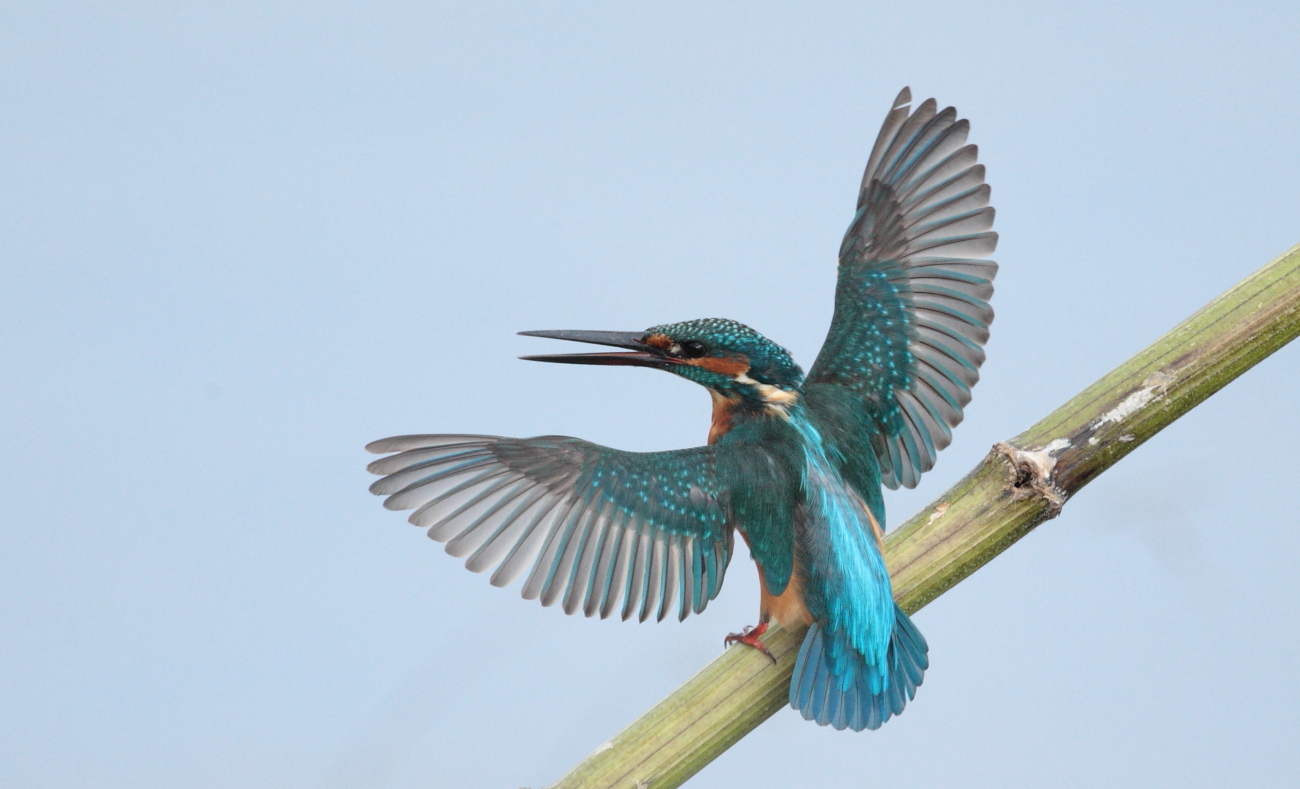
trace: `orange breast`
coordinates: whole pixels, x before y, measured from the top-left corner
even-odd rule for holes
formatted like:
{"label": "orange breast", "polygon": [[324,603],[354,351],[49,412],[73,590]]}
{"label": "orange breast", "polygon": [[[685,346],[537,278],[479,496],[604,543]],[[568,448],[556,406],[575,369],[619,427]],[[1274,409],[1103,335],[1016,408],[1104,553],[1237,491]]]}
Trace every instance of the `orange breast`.
{"label": "orange breast", "polygon": [[[761,565],[757,565],[761,590],[759,619],[760,623],[772,623],[783,627],[794,626],[810,626],[814,621],[804,602],[803,589],[803,569],[796,556],[789,583],[780,595],[772,595],[766,583]],[[745,540],[748,547],[748,537],[738,529]]]}
{"label": "orange breast", "polygon": [[714,390],[709,389],[713,404],[712,421],[708,437],[708,444],[714,444],[732,428],[735,409],[739,404],[739,400],[725,397]]}
{"label": "orange breast", "polygon": [[761,587],[760,610],[760,621],[773,623],[785,627],[796,625],[801,626],[811,626],[813,619],[806,606],[803,595],[803,575],[801,567],[796,560],[790,580],[782,594],[774,596],[769,592],[760,566],[759,577]]}

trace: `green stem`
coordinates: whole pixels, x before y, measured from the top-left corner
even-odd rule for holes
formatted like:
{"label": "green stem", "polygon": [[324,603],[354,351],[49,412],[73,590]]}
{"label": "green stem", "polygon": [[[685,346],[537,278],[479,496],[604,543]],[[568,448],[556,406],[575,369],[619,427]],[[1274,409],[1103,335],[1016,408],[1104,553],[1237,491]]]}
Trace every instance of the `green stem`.
{"label": "green stem", "polygon": [[[886,538],[886,552],[896,600],[912,614],[982,566],[1042,522],[1055,516],[1074,493],[1167,425],[1300,334],[1300,249],[1299,245],[1251,275],[1019,436],[999,444],[962,480]],[[773,628],[763,639],[778,661],[775,665],[754,649],[729,649],[554,784],[553,789],[599,788],[658,789],[677,787],[786,704],[789,682],[802,634]]]}

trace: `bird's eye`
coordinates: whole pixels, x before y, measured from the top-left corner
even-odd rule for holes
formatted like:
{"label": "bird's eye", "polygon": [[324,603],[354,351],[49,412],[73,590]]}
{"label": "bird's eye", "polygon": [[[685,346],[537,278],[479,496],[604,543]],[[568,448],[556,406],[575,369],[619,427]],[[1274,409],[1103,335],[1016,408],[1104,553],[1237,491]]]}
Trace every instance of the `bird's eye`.
{"label": "bird's eye", "polygon": [[690,340],[680,343],[681,355],[687,358],[698,358],[704,355],[706,351],[706,347],[702,342],[695,340]]}

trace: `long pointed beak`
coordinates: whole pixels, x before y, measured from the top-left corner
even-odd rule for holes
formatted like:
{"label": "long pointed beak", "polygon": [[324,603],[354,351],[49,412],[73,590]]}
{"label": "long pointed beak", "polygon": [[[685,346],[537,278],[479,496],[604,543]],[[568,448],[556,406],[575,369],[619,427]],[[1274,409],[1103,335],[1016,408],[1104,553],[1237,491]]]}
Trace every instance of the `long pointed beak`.
{"label": "long pointed beak", "polygon": [[524,360],[577,364],[636,366],[663,368],[677,361],[663,355],[659,350],[642,342],[645,332],[626,332],[566,330],[521,331],[519,335],[574,341],[630,349],[626,352],[558,354],[522,356]]}

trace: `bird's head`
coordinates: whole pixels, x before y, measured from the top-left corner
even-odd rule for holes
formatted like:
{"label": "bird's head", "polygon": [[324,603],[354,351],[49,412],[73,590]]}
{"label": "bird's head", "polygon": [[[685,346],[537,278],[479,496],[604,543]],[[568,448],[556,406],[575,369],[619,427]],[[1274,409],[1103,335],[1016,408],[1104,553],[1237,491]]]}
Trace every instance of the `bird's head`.
{"label": "bird's head", "polygon": [[629,349],[619,352],[542,355],[521,357],[530,360],[566,363],[641,366],[667,370],[702,385],[717,395],[730,399],[738,398],[783,406],[792,404],[797,398],[804,374],[786,350],[749,327],[729,319],[700,319],[656,326],[640,332],[566,331],[526,331],[523,335],[576,341]]}

